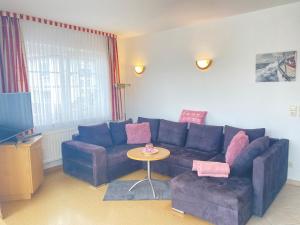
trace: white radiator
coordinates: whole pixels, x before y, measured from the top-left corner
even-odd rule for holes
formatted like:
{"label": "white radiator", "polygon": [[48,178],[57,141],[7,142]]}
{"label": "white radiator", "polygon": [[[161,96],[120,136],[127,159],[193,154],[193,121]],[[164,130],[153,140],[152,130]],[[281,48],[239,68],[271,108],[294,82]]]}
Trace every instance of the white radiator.
{"label": "white radiator", "polygon": [[73,129],[68,129],[52,131],[46,132],[42,134],[43,137],[42,142],[43,152],[43,156],[44,168],[48,168],[62,164],[61,145],[62,142],[67,140],[71,140],[73,134],[77,133],[77,129],[75,128],[71,128]]}

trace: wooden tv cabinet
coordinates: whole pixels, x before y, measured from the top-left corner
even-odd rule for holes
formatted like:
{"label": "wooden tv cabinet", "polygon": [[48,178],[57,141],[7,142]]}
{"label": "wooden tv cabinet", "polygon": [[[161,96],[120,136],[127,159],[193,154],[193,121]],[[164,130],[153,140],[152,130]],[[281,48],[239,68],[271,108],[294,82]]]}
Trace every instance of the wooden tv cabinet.
{"label": "wooden tv cabinet", "polygon": [[0,202],[25,199],[30,199],[32,195],[39,187],[43,180],[43,162],[42,153],[41,136],[37,136],[28,141],[24,143],[16,144],[10,143],[6,143],[0,144]]}
{"label": "wooden tv cabinet", "polygon": [[2,212],[2,208],[1,203],[0,201],[0,219],[2,219],[4,217]]}

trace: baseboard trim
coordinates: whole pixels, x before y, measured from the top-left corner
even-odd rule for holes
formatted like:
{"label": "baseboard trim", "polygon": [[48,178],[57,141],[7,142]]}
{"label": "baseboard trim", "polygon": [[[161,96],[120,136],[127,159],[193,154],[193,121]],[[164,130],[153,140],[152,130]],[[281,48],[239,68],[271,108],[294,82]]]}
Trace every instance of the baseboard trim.
{"label": "baseboard trim", "polygon": [[295,186],[299,186],[300,188],[300,181],[296,180],[288,179],[287,182],[287,184],[294,185]]}
{"label": "baseboard trim", "polygon": [[57,160],[49,162],[44,162],[44,170],[54,167],[63,165],[62,164],[62,160],[60,159],[58,160]]}
{"label": "baseboard trim", "polygon": [[61,171],[62,169],[62,165],[58,165],[56,166],[45,169],[44,168],[44,172],[46,175],[57,171]]}
{"label": "baseboard trim", "polygon": [[50,162],[44,163],[44,173],[47,174],[61,170],[62,170],[62,160],[60,160],[62,159]]}

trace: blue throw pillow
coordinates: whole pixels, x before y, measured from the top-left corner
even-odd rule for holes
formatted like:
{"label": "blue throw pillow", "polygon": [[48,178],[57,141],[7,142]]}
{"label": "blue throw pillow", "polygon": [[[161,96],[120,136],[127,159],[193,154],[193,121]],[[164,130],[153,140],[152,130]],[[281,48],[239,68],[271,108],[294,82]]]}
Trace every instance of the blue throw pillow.
{"label": "blue throw pillow", "polygon": [[79,134],[79,140],[84,142],[101,146],[105,147],[109,147],[113,145],[111,135],[108,127],[106,123],[101,124],[89,126],[78,126]]}
{"label": "blue throw pillow", "polygon": [[191,148],[207,151],[221,151],[222,147],[223,135],[223,126],[219,126],[203,125],[195,124],[191,123],[190,126],[187,137],[186,147]]}
{"label": "blue throw pillow", "polygon": [[184,146],[186,137],[187,127],[187,123],[171,122],[173,121],[163,120],[164,119],[160,120],[159,132],[158,141],[160,143],[171,144],[179,146]]}
{"label": "blue throw pillow", "polygon": [[160,119],[152,119],[148,118],[138,117],[138,121],[136,122],[140,123],[147,122],[150,124],[151,136],[151,141],[154,143],[158,142],[157,141],[159,129]]}
{"label": "blue throw pillow", "polygon": [[251,174],[253,166],[253,160],[257,157],[262,154],[268,149],[270,144],[270,140],[269,137],[265,136],[257,139],[251,142],[237,157],[234,161],[232,166],[231,167],[230,175],[235,176],[247,176]]}
{"label": "blue throw pillow", "polygon": [[233,137],[240,131],[245,131],[245,132],[249,138],[249,142],[251,142],[256,139],[265,135],[265,128],[249,129],[238,128],[225,125],[224,138],[223,152],[226,153],[228,147]]}
{"label": "blue throw pillow", "polygon": [[132,119],[128,119],[128,120],[120,122],[110,122],[109,124],[113,141],[114,144],[117,145],[123,144],[127,143],[127,137],[125,127],[126,123],[127,124],[133,123]]}

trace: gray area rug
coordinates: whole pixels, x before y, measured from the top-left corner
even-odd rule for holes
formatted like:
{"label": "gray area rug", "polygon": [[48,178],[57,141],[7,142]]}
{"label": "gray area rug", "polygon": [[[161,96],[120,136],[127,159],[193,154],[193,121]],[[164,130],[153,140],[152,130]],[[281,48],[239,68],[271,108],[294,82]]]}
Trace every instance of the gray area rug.
{"label": "gray area rug", "polygon": [[169,200],[171,199],[171,195],[169,185],[169,181],[153,180],[152,181],[156,195],[156,198],[154,199],[150,185],[148,181],[143,182],[139,184],[132,190],[129,192],[130,187],[138,180],[117,180],[108,184],[108,187],[105,195],[103,200],[106,201],[123,200],[127,201],[128,200]]}

